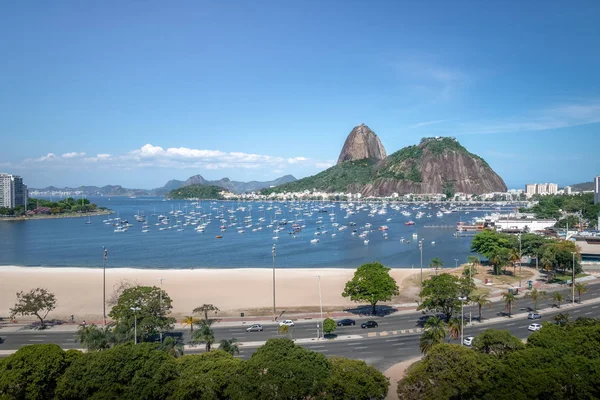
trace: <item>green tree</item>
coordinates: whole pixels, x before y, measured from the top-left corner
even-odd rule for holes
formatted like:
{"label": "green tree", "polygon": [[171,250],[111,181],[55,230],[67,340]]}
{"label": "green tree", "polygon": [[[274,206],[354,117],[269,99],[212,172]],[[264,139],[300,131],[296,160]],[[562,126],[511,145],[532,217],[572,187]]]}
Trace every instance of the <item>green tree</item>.
{"label": "green tree", "polygon": [[404,377],[398,384],[397,389],[398,398],[402,400],[416,399],[425,400],[454,399],[479,399],[484,397],[481,390],[490,378],[490,360],[483,355],[463,346],[451,344],[440,344],[431,349],[423,359],[409,368]]}
{"label": "green tree", "polygon": [[373,367],[367,365],[363,360],[355,360],[334,356],[329,359],[331,367],[331,374],[327,380],[324,389],[317,398],[327,400],[347,399],[360,400],[369,400],[384,399],[388,393],[389,381],[383,374]]}
{"label": "green tree", "polygon": [[184,353],[184,348],[183,344],[181,340],[172,336],[166,336],[160,345],[159,349],[166,352],[172,356],[176,358],[182,357]]}
{"label": "green tree", "polygon": [[499,248],[494,251],[488,261],[492,264],[494,275],[499,275],[502,269],[508,265],[510,261],[510,249],[504,248]]}
{"label": "green tree", "polygon": [[438,270],[442,267],[443,267],[443,263],[438,257],[434,257],[430,262],[429,266],[434,269],[436,275],[438,274]]}
{"label": "green tree", "polygon": [[485,293],[481,293],[483,294],[479,294],[472,297],[472,302],[478,306],[479,317],[478,319],[481,323],[482,319],[482,308],[488,306],[486,307],[490,308],[492,303],[490,299],[489,300],[489,295]]}
{"label": "green tree", "polygon": [[192,311],[195,313],[200,313],[204,314],[204,319],[203,321],[205,325],[211,325],[214,320],[209,318],[208,314],[209,312],[213,312],[216,314],[219,310],[220,312],[219,308],[212,304],[204,304],[201,306],[197,307]]}
{"label": "green tree", "polygon": [[240,352],[239,350],[238,339],[234,338],[230,339],[224,339],[220,341],[219,350],[223,351],[232,355],[239,354]]}
{"label": "green tree", "polygon": [[336,322],[332,319],[330,318],[326,318],[323,322],[323,331],[326,335],[330,335],[336,330],[337,326]]}
{"label": "green tree", "polygon": [[529,294],[532,300],[533,306],[533,311],[537,313],[537,309],[538,301],[541,299],[546,297],[547,293],[544,291],[540,291],[536,288],[533,288]]}
{"label": "green tree", "polygon": [[476,285],[474,281],[471,277],[462,275],[459,279],[459,287],[460,285],[459,292],[460,296],[471,299],[472,294],[476,289]]}
{"label": "green tree", "polygon": [[192,339],[195,343],[205,343],[205,352],[211,352],[211,347],[215,340],[214,332],[209,325],[205,324],[201,324],[198,330],[194,332]]}
{"label": "green tree", "polygon": [[197,355],[187,355],[178,359],[177,364],[178,377],[176,381],[176,386],[172,396],[173,399],[184,400],[207,399],[225,399],[234,398],[233,393],[235,388],[238,383],[235,377],[241,373],[243,364],[242,360],[234,358],[231,354],[219,350]]}
{"label": "green tree", "polygon": [[14,315],[34,315],[39,319],[41,324],[40,328],[45,329],[45,319],[50,312],[56,308],[56,298],[54,294],[43,288],[35,288],[26,293],[21,291],[16,294],[17,298],[17,302],[14,307],[10,309],[11,315],[14,319]]}
{"label": "green tree", "polygon": [[587,292],[589,288],[588,289],[587,284],[579,282],[575,282],[575,290],[578,294],[578,300],[580,304],[581,302],[581,295]]}
{"label": "green tree", "polygon": [[471,250],[482,255],[488,259],[488,260],[501,249],[505,249],[508,250],[512,248],[518,247],[517,239],[514,236],[486,229],[476,234],[473,239],[471,246]]}
{"label": "green tree", "polygon": [[143,343],[136,345],[128,343],[119,345],[105,351],[88,353],[76,359],[59,379],[56,390],[56,399],[166,399],[173,391],[177,377],[176,360],[165,351],[159,351],[159,344],[149,343]]}
{"label": "green tree", "polygon": [[[172,329],[175,319],[168,316],[172,308],[172,301],[166,292],[157,287],[143,286],[135,286],[124,290],[117,300],[117,304],[111,309],[109,315],[116,323],[115,333],[121,338],[124,333],[133,332],[135,319],[137,319],[137,329],[138,335],[142,341],[165,330]],[[139,308],[139,311],[132,310],[132,308]],[[125,335],[128,340],[129,335]]]}
{"label": "green tree", "polygon": [[556,315],[555,315],[553,319],[558,325],[563,326],[569,323],[570,322],[570,318],[569,314],[565,313],[560,313]]}
{"label": "green tree", "polygon": [[507,292],[502,295],[503,301],[505,302],[506,308],[508,312],[508,317],[510,318],[511,317],[512,307],[513,304],[516,300],[516,296],[511,292]]}
{"label": "green tree", "polygon": [[184,325],[185,326],[190,326],[190,333],[193,334],[193,327],[194,325],[199,323],[200,321],[199,319],[192,316],[185,316],[182,321],[182,322]]}
{"label": "green tree", "polygon": [[432,316],[425,321],[424,327],[424,331],[420,339],[420,349],[422,353],[426,354],[434,345],[442,343],[447,335],[447,324],[440,318],[436,316]]}
{"label": "green tree", "polygon": [[82,355],[81,353],[73,350],[65,352],[56,344],[41,344],[24,346],[0,362],[0,399],[29,399],[34,400],[53,399],[58,380],[73,361]]}
{"label": "green tree", "polygon": [[368,302],[372,307],[372,313],[376,315],[376,306],[378,302],[385,301],[390,301],[392,297],[399,294],[399,290],[395,281],[389,274],[390,269],[377,262],[362,264],[356,271],[353,278],[347,282],[342,296],[347,297],[356,302]]}
{"label": "green tree", "polygon": [[444,314],[447,320],[457,311],[460,309],[460,300],[458,300],[460,293],[459,279],[452,275],[445,273],[436,276],[432,276],[423,282],[423,286],[419,295],[421,302],[417,309],[435,312],[440,312]]}
{"label": "green tree", "polygon": [[278,334],[281,335],[285,335],[289,337],[290,336],[290,332],[289,327],[288,325],[280,325],[278,328]]}
{"label": "green tree", "polygon": [[453,339],[456,340],[461,336],[462,328],[462,322],[460,318],[451,318],[447,324],[449,336]]}
{"label": "green tree", "polygon": [[521,254],[518,248],[511,248],[509,251],[508,257],[513,267],[513,276],[516,277],[516,264],[521,261]]}
{"label": "green tree", "polygon": [[511,352],[519,350],[525,347],[521,340],[512,335],[511,333],[505,330],[488,329],[474,338],[472,345],[472,349],[479,352],[496,356],[501,357]]}
{"label": "green tree", "polygon": [[299,399],[314,398],[320,394],[331,374],[331,365],[323,354],[313,352],[295,344],[290,339],[270,339],[252,355],[250,359],[244,363],[242,371],[238,374],[239,382],[236,387],[240,399]]}
{"label": "green tree", "polygon": [[76,335],[79,342],[85,347],[87,351],[96,351],[108,349],[115,343],[115,339],[111,327],[106,326],[101,328],[93,324],[91,325],[79,327]]}
{"label": "green tree", "polygon": [[564,297],[562,293],[557,291],[558,292],[554,292],[553,297],[552,295],[553,299],[557,302],[558,309],[559,307],[560,309],[561,303],[564,299]]}

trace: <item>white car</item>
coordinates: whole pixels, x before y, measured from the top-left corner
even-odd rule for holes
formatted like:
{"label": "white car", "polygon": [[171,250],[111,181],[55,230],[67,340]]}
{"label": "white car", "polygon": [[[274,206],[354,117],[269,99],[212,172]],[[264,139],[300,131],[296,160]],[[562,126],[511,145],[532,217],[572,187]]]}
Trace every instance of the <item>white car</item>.
{"label": "white car", "polygon": [[541,324],[535,323],[528,325],[528,330],[531,331],[539,331],[541,328],[542,327]]}
{"label": "white car", "polygon": [[292,327],[294,326],[294,322],[291,320],[284,320],[279,323],[279,326],[285,326]]}
{"label": "white car", "polygon": [[463,343],[465,346],[471,346],[474,338],[473,336],[467,336],[468,337],[464,338]]}

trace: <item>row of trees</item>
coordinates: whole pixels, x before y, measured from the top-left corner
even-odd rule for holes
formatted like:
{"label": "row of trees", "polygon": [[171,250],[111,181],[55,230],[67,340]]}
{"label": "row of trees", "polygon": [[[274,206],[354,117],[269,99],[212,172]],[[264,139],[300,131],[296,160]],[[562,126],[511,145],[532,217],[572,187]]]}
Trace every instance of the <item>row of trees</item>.
{"label": "row of trees", "polygon": [[600,320],[582,318],[570,323],[568,315],[561,314],[556,317],[555,323],[544,323],[541,330],[532,334],[526,344],[506,331],[489,329],[475,338],[471,348],[450,344],[438,344],[431,346],[424,359],[411,367],[397,386],[398,399],[502,399],[506,398],[529,399],[549,399],[600,398],[600,345]]}
{"label": "row of trees", "polygon": [[223,351],[213,351],[198,355],[191,355],[175,358],[157,344],[145,343],[137,345],[123,344],[103,351],[83,353],[73,350],[64,351],[56,344],[24,346],[14,354],[0,361],[0,398],[16,399],[192,399],[383,399],[387,395],[389,383],[387,377],[362,361],[336,357],[328,358],[321,354],[296,345],[290,339],[271,339],[256,351],[249,360],[238,359]]}
{"label": "row of trees", "polygon": [[570,241],[552,239],[529,233],[525,233],[520,236],[520,245],[518,236],[503,233],[490,230],[485,230],[475,235],[472,242],[471,250],[487,258],[492,267],[494,274],[499,274],[507,267],[512,266],[514,276],[516,266],[521,256],[525,256],[537,258],[541,266],[548,271],[553,272],[572,270],[573,266],[573,258],[575,258],[575,272],[579,274],[582,270],[579,251],[575,243]]}
{"label": "row of trees", "polygon": [[27,206],[19,206],[12,208],[0,207],[0,216],[17,216],[43,214],[58,214],[72,212],[89,212],[96,211],[98,208],[96,204],[92,204],[88,199],[80,199],[78,200],[71,198],[62,199],[58,201],[54,201],[42,199],[29,198]]}
{"label": "row of trees", "polygon": [[[561,221],[564,220],[563,213],[580,213],[584,221],[588,222],[591,227],[597,227],[597,217],[600,212],[600,204],[594,204],[594,197],[593,193],[585,193],[574,195],[557,195],[533,196],[539,202],[529,209],[525,207],[522,211],[535,213],[537,218],[554,218]],[[580,223],[578,218],[575,220],[571,219],[569,226],[575,226],[571,222]],[[559,225],[564,227],[567,222],[563,222]]]}

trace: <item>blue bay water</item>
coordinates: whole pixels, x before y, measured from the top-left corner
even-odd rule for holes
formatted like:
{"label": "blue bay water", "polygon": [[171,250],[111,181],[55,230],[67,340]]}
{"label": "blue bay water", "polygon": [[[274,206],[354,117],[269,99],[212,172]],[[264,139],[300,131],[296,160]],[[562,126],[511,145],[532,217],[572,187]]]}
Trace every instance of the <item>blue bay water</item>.
{"label": "blue bay water", "polygon": [[[431,218],[415,219],[416,211],[409,208],[410,218],[388,207],[385,215],[375,214],[371,218],[365,209],[345,219],[339,203],[316,202],[294,203],[295,207],[315,208],[333,204],[333,208],[325,208],[330,212],[314,212],[312,216],[298,216],[295,210],[290,211],[290,202],[271,203],[249,202],[216,202],[202,201],[198,209],[189,201],[161,201],[161,198],[91,197],[90,201],[113,210],[123,219],[127,219],[133,226],[123,233],[114,232],[114,227],[102,222],[117,215],[91,217],[92,224],[86,224],[87,218],[77,218],[0,222],[0,265],[98,267],[102,266],[103,246],[108,249],[107,267],[174,268],[270,268],[272,264],[272,245],[276,243],[276,268],[322,268],[329,267],[354,268],[366,262],[379,261],[388,267],[418,268],[420,264],[418,239],[424,239],[423,264],[427,266],[431,258],[438,257],[448,266],[455,266],[455,258],[464,263],[470,252],[471,237],[454,237],[454,228],[430,228],[426,225],[444,225],[454,227],[459,220],[468,221],[477,216],[484,215],[484,211],[458,212],[436,217],[437,205],[421,211],[432,214]],[[193,226],[186,226],[181,233],[174,229],[159,231],[157,215],[173,216],[168,213],[173,210],[212,214],[213,220],[203,233],[196,232]],[[225,233],[220,231],[220,222],[215,218],[219,214],[230,215],[227,210],[246,207],[246,211],[235,212],[239,222],[251,214],[256,228],[259,216],[265,218],[262,231],[253,232],[247,228],[242,235],[230,226]],[[291,223],[283,227],[278,240],[273,239],[275,226],[267,230],[266,226],[275,217],[291,220],[304,219],[305,228],[294,237],[287,232],[291,230]],[[150,232],[142,233],[141,225],[133,216],[139,212],[148,218]],[[368,246],[358,236],[366,222],[372,224]],[[355,222],[357,226],[341,231],[331,225],[330,214],[335,214],[336,221],[340,226]],[[318,217],[322,217],[326,235],[315,236]],[[281,207],[282,215],[274,215],[275,210],[265,211],[270,206]],[[378,228],[383,225],[389,226],[387,240]],[[415,220],[415,226],[405,226],[407,220]],[[358,229],[356,236],[351,236],[352,228]],[[321,242],[314,244],[309,242],[316,237]],[[411,236],[417,232],[417,241]],[[223,239],[216,239],[216,235],[222,235]]]}

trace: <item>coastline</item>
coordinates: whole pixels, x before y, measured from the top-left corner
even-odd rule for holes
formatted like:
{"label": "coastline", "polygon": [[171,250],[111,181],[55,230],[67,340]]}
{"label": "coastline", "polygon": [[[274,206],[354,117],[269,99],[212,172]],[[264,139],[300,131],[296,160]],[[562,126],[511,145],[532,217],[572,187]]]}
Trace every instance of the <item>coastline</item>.
{"label": "coastline", "polygon": [[[133,284],[159,286],[159,278],[163,278],[163,288],[172,299],[172,314],[178,319],[191,313],[194,308],[204,303],[211,303],[220,308],[222,316],[230,315],[235,316],[242,312],[249,316],[272,312],[273,301],[272,294],[273,270],[269,268],[219,269],[152,269],[130,268],[106,268],[106,296],[108,300],[120,282],[125,281]],[[54,293],[57,299],[57,308],[47,317],[68,320],[72,314],[78,320],[98,320],[102,318],[103,280],[103,268],[0,266],[0,316],[8,316],[10,308],[15,304],[17,292],[30,290],[37,287],[43,287]],[[278,312],[316,310],[319,306],[318,274],[320,280],[323,306],[326,311],[338,310],[361,305],[341,296],[345,285],[355,272],[354,268],[300,268],[296,269],[276,269],[276,303]],[[404,288],[404,280],[419,273],[419,269],[395,268],[389,272],[400,288]],[[404,300],[397,298],[386,304],[394,304]]]}
{"label": "coastline", "polygon": [[111,210],[101,210],[91,213],[75,213],[47,215],[43,215],[39,214],[31,216],[5,217],[0,217],[0,221],[16,221],[39,220],[53,219],[76,218],[91,217],[103,215],[110,215],[116,213]]}

